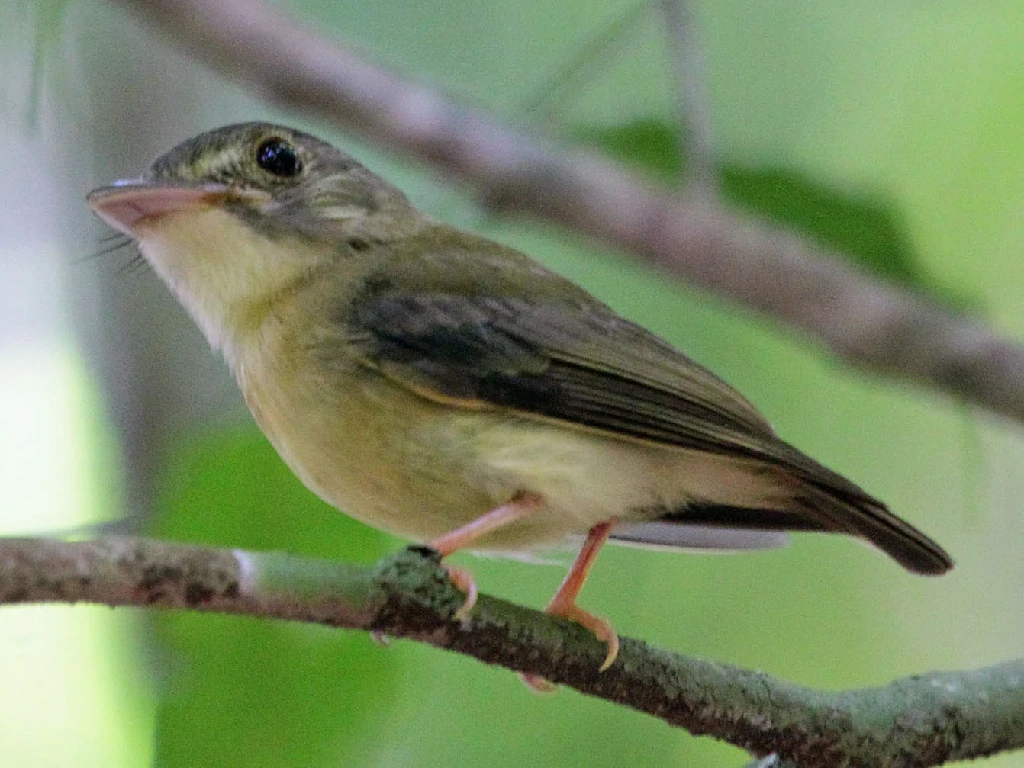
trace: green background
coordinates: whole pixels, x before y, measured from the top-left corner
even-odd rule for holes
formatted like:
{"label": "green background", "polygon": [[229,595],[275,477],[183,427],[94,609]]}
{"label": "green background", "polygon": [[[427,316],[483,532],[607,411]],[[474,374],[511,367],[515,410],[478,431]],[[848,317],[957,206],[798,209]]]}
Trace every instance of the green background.
{"label": "green background", "polygon": [[[86,0],[8,12],[3,137],[29,147],[52,182],[62,236],[53,248],[68,274],[61,287],[79,307],[56,332],[31,343],[45,363],[15,357],[0,345],[5,372],[52,364],[72,407],[48,436],[73,450],[63,503],[88,521],[114,516],[124,488],[145,533],[170,538],[369,562],[403,544],[337,514],[305,492],[246,418],[216,362],[147,272],[124,274],[104,259],[73,264],[102,235],[81,204],[87,189],[140,172],[149,158],[191,134],[238,119],[280,119],[325,134],[407,189],[416,203],[436,216],[524,249],[697,358],[750,397],[787,440],[860,483],[950,549],[959,565],[944,579],[918,579],[850,540],[805,535],[782,553],[705,557],[606,549],[580,601],[626,634],[674,650],[768,671],[797,683],[828,688],[866,687],[918,672],[980,666],[1020,656],[1023,630],[1021,428],[938,394],[854,371],[791,330],[651,272],[572,233],[529,222],[489,221],[468,197],[394,155],[262,103],[186,60],[112,7]],[[0,673],[16,675],[26,689],[0,691],[0,762],[13,765],[309,766],[742,765],[744,753],[568,690],[544,698],[530,693],[511,673],[406,641],[378,647],[366,635],[247,619],[79,608],[24,608],[0,614]],[[856,258],[862,267],[980,318],[1008,336],[1022,336],[1024,161],[1024,9],[1018,3],[732,2],[699,5],[723,191],[731,202],[789,223]],[[458,0],[307,2],[278,4],[390,66],[522,124],[531,118],[519,108],[630,5],[598,1],[479,3]],[[552,132],[611,154],[669,184],[679,177],[670,71],[660,19],[652,8],[553,111]],[[561,580],[562,569],[458,556],[485,590],[539,608]],[[135,421],[120,417],[98,335],[116,349],[154,349],[153,327],[173,328],[172,342],[133,373],[148,389]],[[80,323],[103,293],[87,293],[95,274],[118,297],[150,290],[165,308]],[[3,459],[21,475],[40,463],[25,456],[25,434],[42,434],[32,420],[5,431]],[[135,450],[130,426],[159,432],[142,460]],[[32,662],[57,634],[64,666]],[[185,359],[199,372],[160,391]],[[60,412],[31,382],[11,398],[33,391],[38,408]],[[14,495],[9,504],[31,517],[32,497]],[[1,533],[33,527],[0,517]],[[1011,754],[986,765],[1024,765]]]}

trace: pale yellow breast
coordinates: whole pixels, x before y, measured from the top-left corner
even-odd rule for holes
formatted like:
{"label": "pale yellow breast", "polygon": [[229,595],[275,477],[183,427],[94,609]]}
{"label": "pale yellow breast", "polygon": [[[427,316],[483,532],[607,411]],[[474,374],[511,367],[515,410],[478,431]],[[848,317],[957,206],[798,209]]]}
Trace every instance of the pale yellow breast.
{"label": "pale yellow breast", "polygon": [[264,334],[235,352],[237,378],[254,417],[287,464],[313,492],[344,512],[375,527],[418,540],[427,540],[459,526],[501,502],[471,481],[472,446],[458,440],[439,442],[436,434],[449,417],[448,410],[410,392],[353,361],[336,361],[328,370],[316,356],[298,344],[284,343],[283,339]]}

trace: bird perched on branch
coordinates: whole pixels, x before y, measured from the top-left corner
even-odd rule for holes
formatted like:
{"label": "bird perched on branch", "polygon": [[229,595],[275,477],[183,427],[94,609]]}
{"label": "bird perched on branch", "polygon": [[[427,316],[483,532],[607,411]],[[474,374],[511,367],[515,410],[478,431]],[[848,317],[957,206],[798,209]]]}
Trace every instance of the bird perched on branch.
{"label": "bird perched on branch", "polygon": [[[619,640],[608,622],[579,608],[575,601],[597,552],[606,541],[669,548],[759,549],[779,546],[788,530],[839,532],[868,540],[913,573],[939,575],[953,566],[945,551],[860,488],[779,439],[764,417],[735,390],[677,350],[518,251],[432,220],[413,208],[402,192],[332,146],[308,134],[278,125],[251,123],[223,127],[188,140],[156,160],[143,176],[91,192],[89,202],[100,218],[130,236],[231,367],[255,420],[293,471],[320,497],[362,522],[428,544],[445,556],[460,549],[517,552],[583,540],[583,546],[547,611],[580,622],[609,645],[603,670],[615,660]],[[455,583],[468,593],[462,612],[469,612],[477,592],[469,572],[449,567]]]}

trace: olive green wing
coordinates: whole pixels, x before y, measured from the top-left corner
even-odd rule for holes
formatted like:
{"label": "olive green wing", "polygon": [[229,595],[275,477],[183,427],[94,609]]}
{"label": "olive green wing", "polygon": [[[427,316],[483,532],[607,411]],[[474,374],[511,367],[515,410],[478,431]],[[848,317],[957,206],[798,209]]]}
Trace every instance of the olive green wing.
{"label": "olive green wing", "polygon": [[564,422],[615,436],[728,455],[765,458],[764,444],[775,439],[769,424],[738,393],[681,353],[597,303],[426,293],[388,293],[361,300],[352,310],[351,327],[366,362],[428,397],[469,407],[505,409]]}

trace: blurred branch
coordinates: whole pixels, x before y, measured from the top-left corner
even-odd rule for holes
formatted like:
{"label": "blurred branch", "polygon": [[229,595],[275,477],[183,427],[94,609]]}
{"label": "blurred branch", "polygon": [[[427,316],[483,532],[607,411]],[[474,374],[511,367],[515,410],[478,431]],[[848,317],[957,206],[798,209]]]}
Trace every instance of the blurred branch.
{"label": "blurred branch", "polygon": [[499,212],[523,212],[562,224],[634,254],[663,269],[805,331],[850,362],[887,375],[917,381],[979,404],[1024,422],[1024,347],[999,337],[979,323],[952,314],[922,298],[883,283],[843,263],[843,258],[788,230],[691,195],[681,196],[643,181],[596,155],[557,147],[365,61],[338,43],[316,35],[256,0],[118,0],[202,61],[259,91],[278,104],[315,115],[418,158],[479,191],[485,203]]}
{"label": "blurred branch", "polygon": [[525,115],[537,114],[542,122],[551,123],[555,109],[564,108],[565,102],[577,94],[588,80],[593,80],[600,68],[608,66],[615,58],[616,50],[625,45],[626,34],[650,9],[653,0],[642,0],[626,10],[606,25],[591,39],[586,41],[577,51],[573,52],[567,64],[548,78],[519,109]]}
{"label": "blurred branch", "polygon": [[703,44],[696,21],[693,0],[660,0],[671,53],[674,59],[672,68],[676,85],[680,131],[680,156],[686,163],[686,181],[690,192],[714,199],[718,188],[712,127],[712,107],[708,87],[707,67]]}
{"label": "blurred branch", "polygon": [[56,602],[174,608],[294,620],[410,638],[573,687],[583,693],[634,708],[696,733],[715,736],[762,756],[773,753],[804,768],[836,765],[917,768],[1024,747],[1024,660],[975,671],[927,674],[899,680],[880,688],[828,693],[802,688],[757,672],[672,654],[623,637],[619,657],[607,672],[597,672],[607,649],[579,625],[483,595],[468,618],[460,621],[451,618],[463,600],[430,550],[412,547],[366,568],[281,554],[219,549],[138,539],[112,537],[73,543],[46,539],[0,538],[0,604]]}

